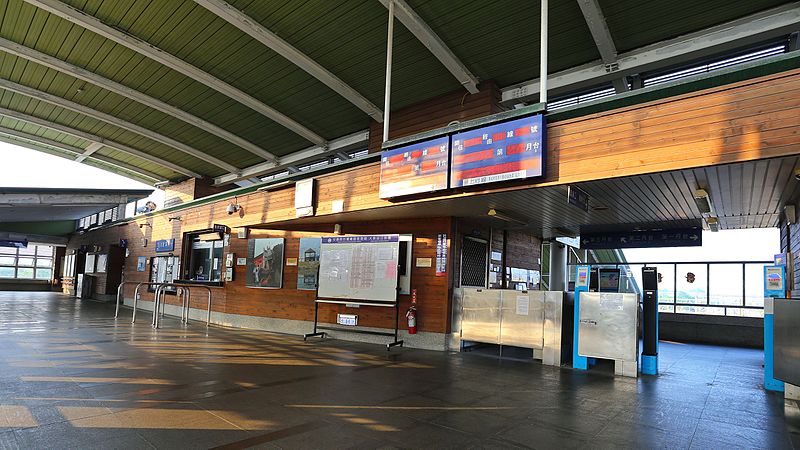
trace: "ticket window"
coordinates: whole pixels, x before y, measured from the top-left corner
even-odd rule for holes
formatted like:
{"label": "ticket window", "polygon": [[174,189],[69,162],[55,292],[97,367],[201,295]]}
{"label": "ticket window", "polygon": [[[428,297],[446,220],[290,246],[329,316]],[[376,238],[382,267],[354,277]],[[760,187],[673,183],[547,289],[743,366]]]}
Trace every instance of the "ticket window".
{"label": "ticket window", "polygon": [[221,282],[224,268],[223,267],[223,239],[217,234],[219,238],[215,239],[214,233],[207,233],[199,235],[190,235],[191,239],[188,254],[189,259],[185,276],[186,280],[205,282]]}

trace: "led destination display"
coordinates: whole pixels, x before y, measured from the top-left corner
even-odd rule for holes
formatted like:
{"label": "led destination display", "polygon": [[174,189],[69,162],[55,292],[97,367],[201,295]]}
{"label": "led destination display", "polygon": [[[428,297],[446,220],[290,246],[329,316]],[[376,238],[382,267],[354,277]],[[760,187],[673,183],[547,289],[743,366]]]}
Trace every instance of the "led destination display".
{"label": "led destination display", "polygon": [[450,184],[451,188],[463,187],[503,181],[543,176],[544,134],[543,115],[538,115],[497,124],[452,135],[452,154]]}
{"label": "led destination display", "polygon": [[449,144],[449,136],[434,139],[385,151],[381,159],[380,182],[380,198],[389,198],[421,193],[430,192],[447,188],[448,174]]}

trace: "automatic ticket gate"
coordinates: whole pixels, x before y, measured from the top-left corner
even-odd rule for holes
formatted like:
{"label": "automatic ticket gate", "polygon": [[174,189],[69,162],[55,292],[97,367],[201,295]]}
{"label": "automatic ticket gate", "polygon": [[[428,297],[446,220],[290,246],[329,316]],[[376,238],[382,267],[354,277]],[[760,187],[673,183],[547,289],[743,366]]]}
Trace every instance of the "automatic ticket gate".
{"label": "automatic ticket gate", "polygon": [[764,386],[767,390],[785,392],[785,397],[789,399],[800,400],[800,335],[797,331],[797,327],[800,322],[800,299],[784,298],[786,293],[786,272],[784,266],[765,266],[764,272]]}

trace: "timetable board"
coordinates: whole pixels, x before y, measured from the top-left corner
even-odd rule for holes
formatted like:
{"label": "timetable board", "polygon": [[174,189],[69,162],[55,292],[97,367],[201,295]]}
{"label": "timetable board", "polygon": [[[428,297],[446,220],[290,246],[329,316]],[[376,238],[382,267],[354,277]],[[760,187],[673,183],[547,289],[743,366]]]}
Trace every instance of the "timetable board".
{"label": "timetable board", "polygon": [[459,133],[452,135],[452,155],[450,181],[450,188],[464,187],[496,182],[542,176],[544,164],[544,128],[543,117],[541,114],[500,123]]}
{"label": "timetable board", "polygon": [[383,153],[381,160],[380,185],[380,198],[389,198],[440,190],[448,188],[449,136],[442,137],[388,150]]}
{"label": "timetable board", "polygon": [[321,243],[318,297],[325,298],[387,302],[395,303],[397,298],[399,250],[399,235],[361,235],[359,236],[343,236],[323,237]]}

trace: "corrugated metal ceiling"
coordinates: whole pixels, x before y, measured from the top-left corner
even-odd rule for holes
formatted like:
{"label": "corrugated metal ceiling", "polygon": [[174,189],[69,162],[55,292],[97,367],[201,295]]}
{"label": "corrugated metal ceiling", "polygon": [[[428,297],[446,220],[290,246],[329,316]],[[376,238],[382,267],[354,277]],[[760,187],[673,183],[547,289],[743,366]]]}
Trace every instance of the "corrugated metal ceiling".
{"label": "corrugated metal ceiling", "polygon": [[[68,0],[63,2],[120,30],[156,46],[262,101],[328,140],[367,128],[369,116],[301,69],[193,1],[187,0]],[[225,95],[132,50],[20,0],[6,0],[0,7],[0,36],[88,70],[191,113],[281,157],[311,145],[304,138]],[[376,105],[382,105],[384,76],[387,11],[378,0],[350,0],[336,3],[327,0],[285,1],[230,0],[230,4],[318,62]],[[430,26],[479,79],[494,79],[501,87],[533,78],[538,74],[539,4],[520,0],[457,2],[441,0],[409,0],[409,4]],[[58,96],[163,134],[242,169],[263,159],[203,129],[76,78],[0,50],[0,74],[2,78]],[[774,0],[685,2],[666,1],[601,0],[619,52],[732,20],[786,2]],[[208,176],[222,175],[225,170],[164,144],[101,121],[18,94],[1,91],[0,105],[110,139]],[[398,24],[395,37],[392,108],[399,108],[460,88],[454,78],[408,30]],[[551,73],[598,59],[599,55],[576,2],[552,2],[550,25]],[[173,179],[180,177],[177,172],[106,147],[98,153]],[[3,118],[0,125],[21,129],[71,145],[85,147],[89,143]]]}

